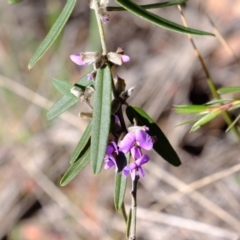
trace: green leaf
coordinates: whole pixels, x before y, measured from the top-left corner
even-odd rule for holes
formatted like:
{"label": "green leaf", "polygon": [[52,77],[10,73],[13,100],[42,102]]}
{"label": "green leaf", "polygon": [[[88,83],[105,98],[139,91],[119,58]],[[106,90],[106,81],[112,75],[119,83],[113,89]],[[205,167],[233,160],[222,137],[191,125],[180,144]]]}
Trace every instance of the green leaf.
{"label": "green leaf", "polygon": [[126,108],[126,113],[131,123],[133,123],[133,119],[136,118],[139,125],[141,125],[141,126],[145,125],[150,128],[149,129],[148,133],[152,136],[156,136],[157,140],[154,144],[153,148],[154,148],[155,151],[167,161],[172,164],[172,165],[177,166],[181,165],[181,162],[177,154],[173,148],[164,134],[158,126],[150,117],[147,113],[140,108],[131,106],[130,106]]}
{"label": "green leaf", "polygon": [[127,225],[126,234],[128,240],[129,238],[130,232],[132,220],[132,208],[130,208],[127,221]]}
{"label": "green leaf", "polygon": [[60,182],[61,187],[62,186],[65,186],[75,178],[80,171],[84,169],[84,168],[90,161],[90,143],[89,146],[86,150],[82,152],[78,159],[71,165],[70,166],[62,178]]}
{"label": "green leaf", "polygon": [[73,85],[66,81],[55,79],[53,79],[52,82],[54,86],[57,90],[63,94],[72,98],[73,97],[75,96],[71,93],[71,87],[72,89]]}
{"label": "green leaf", "polygon": [[[114,201],[116,210],[120,210],[122,206],[124,200],[126,188],[127,182],[127,177],[123,176],[122,172],[117,172],[115,176],[115,180],[114,197]],[[126,165],[129,163],[130,159],[130,154],[127,154],[125,155],[127,160]]]}
{"label": "green leaf", "polygon": [[[236,103],[236,101],[233,106],[229,108],[229,111],[231,111],[239,108],[240,107],[240,103]],[[236,98],[235,100],[239,101],[239,99],[237,100]]]}
{"label": "green leaf", "polygon": [[226,87],[218,89],[218,91],[216,91],[220,94],[223,94],[235,92],[240,92],[240,87],[239,86],[235,86],[233,87]]}
{"label": "green leaf", "polygon": [[166,29],[178,32],[183,33],[198,35],[207,35],[214,36],[214,34],[190,28],[187,28],[183,26],[162,18],[159,16],[146,10],[142,7],[129,0],[116,0],[116,2],[129,11],[138,16],[150,22]]}
{"label": "green leaf", "polygon": [[168,1],[159,3],[151,4],[141,5],[139,6],[145,9],[148,9],[163,8],[172,6],[177,5],[179,5],[187,2],[189,0],[170,0]]}
{"label": "green leaf", "polygon": [[[50,120],[58,116],[69,109],[71,107],[79,101],[77,97],[70,93],[71,89],[74,86],[69,83],[68,82],[55,79],[53,81],[54,86],[62,93],[67,95],[62,96],[48,111],[47,114],[47,119]],[[84,91],[87,86],[93,86],[94,88],[94,82],[90,81],[87,80],[87,75],[82,78],[75,84],[73,85],[79,88],[83,91]]]}
{"label": "green leaf", "polygon": [[73,164],[79,157],[79,156],[86,146],[90,141],[91,134],[92,128],[92,121],[90,122],[89,123],[82,136],[70,159],[70,164]]}
{"label": "green leaf", "polygon": [[[139,5],[140,6],[145,9],[150,9],[163,8],[172,6],[182,4],[187,2],[189,0],[170,0],[170,1],[158,3],[153,4]],[[126,9],[121,7],[115,7],[109,6],[108,8],[107,6],[107,11],[126,11]]]}
{"label": "green leaf", "polygon": [[185,125],[186,124],[195,122],[201,118],[203,116],[197,116],[197,117],[190,119],[187,120],[181,123],[176,125],[177,126]]}
{"label": "green leaf", "polygon": [[48,111],[47,114],[47,119],[50,120],[58,116],[69,109],[71,107],[79,101],[77,97],[70,97],[63,95],[65,96],[62,97],[56,102],[54,104]]}
{"label": "green leaf", "polygon": [[199,113],[207,111],[209,108],[208,106],[200,105],[176,105],[175,107],[174,105],[174,109],[177,113],[184,114],[188,114]]}
{"label": "green leaf", "polygon": [[226,132],[229,132],[234,125],[238,122],[240,118],[240,113],[235,119],[229,126],[226,130]]}
{"label": "green leaf", "polygon": [[67,0],[67,2],[61,13],[56,21],[43,41],[38,48],[33,56],[30,60],[28,65],[28,69],[31,69],[38,60],[43,56],[53,43],[56,39],[65,25],[73,10],[76,3],[76,0]]}
{"label": "green leaf", "polygon": [[214,99],[210,101],[205,104],[206,105],[211,105],[220,104],[224,104],[232,101],[232,99]]}
{"label": "green leaf", "polygon": [[217,117],[218,115],[222,113],[222,111],[221,110],[217,110],[215,111],[205,115],[192,126],[191,131],[194,131],[198,129],[203,125],[207,123]]}
{"label": "green leaf", "polygon": [[105,65],[105,67],[98,70],[95,82],[94,104],[93,117],[92,135],[91,142],[91,160],[93,172],[96,174],[100,172],[102,167],[107,145],[110,127],[111,99],[112,85],[111,72],[109,67]]}
{"label": "green leaf", "polygon": [[23,0],[8,0],[8,4],[13,4],[21,2]]}

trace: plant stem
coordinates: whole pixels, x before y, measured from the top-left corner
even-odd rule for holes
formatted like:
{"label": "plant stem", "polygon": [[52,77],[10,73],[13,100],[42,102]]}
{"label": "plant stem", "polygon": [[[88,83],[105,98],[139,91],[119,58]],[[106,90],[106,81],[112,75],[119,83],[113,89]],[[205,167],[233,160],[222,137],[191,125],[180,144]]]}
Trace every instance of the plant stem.
{"label": "plant stem", "polygon": [[132,214],[130,226],[129,240],[136,240],[136,218],[137,202],[137,185],[139,178],[139,177],[137,174],[135,178],[132,182],[132,189],[131,193],[132,197],[132,203],[131,210]]}
{"label": "plant stem", "polygon": [[96,17],[98,27],[99,31],[100,37],[102,48],[102,54],[105,55],[107,54],[106,39],[104,31],[103,24],[98,13],[99,5],[98,0],[93,0],[93,2],[92,2]]}
{"label": "plant stem", "polygon": [[[200,62],[207,79],[207,83],[212,94],[215,99],[221,99],[221,96],[218,94],[217,89],[212,79],[209,71],[204,61],[202,56],[197,48],[191,35],[189,34],[188,33],[188,37],[194,49],[195,54]],[[225,120],[229,127],[230,126],[231,126],[233,121],[232,120],[228,111],[223,111],[222,113]],[[237,139],[240,145],[240,134],[238,129],[236,125],[232,125],[232,130],[237,138]],[[186,20],[183,13],[182,9],[180,5],[178,5],[178,8],[180,12],[182,21],[184,26],[187,27],[188,27]]]}

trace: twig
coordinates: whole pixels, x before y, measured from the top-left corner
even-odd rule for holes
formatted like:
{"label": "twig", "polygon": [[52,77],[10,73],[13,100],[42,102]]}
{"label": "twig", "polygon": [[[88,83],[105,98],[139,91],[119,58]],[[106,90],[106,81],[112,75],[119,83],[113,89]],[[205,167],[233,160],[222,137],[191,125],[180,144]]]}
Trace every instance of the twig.
{"label": "twig", "polygon": [[131,218],[130,229],[129,240],[136,240],[136,218],[137,202],[137,184],[140,176],[136,175],[134,180],[132,182],[132,188],[131,192],[132,200],[131,211],[132,215]]}

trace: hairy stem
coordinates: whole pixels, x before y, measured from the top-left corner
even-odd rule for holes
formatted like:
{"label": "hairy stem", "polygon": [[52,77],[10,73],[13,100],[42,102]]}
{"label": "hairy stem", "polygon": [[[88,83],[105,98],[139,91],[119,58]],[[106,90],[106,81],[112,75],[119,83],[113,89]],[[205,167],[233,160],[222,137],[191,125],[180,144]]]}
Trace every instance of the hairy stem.
{"label": "hairy stem", "polygon": [[97,21],[97,23],[99,31],[102,48],[102,51],[103,55],[106,55],[107,53],[106,40],[103,24],[98,13],[99,7],[99,5],[98,0],[92,0],[92,5],[94,9]]}
{"label": "hairy stem", "polygon": [[132,189],[131,193],[132,197],[132,201],[131,210],[132,214],[130,226],[129,239],[130,240],[136,240],[136,219],[137,203],[137,185],[139,178],[139,177],[137,174],[135,178],[132,182]]}

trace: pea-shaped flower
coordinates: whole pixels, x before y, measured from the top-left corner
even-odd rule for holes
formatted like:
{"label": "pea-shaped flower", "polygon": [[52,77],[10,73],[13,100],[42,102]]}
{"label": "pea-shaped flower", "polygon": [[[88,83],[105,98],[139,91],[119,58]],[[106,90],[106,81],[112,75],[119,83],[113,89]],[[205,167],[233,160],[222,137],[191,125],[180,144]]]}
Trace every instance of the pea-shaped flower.
{"label": "pea-shaped flower", "polygon": [[97,69],[98,69],[105,65],[104,64],[108,61],[114,64],[118,65],[122,65],[122,63],[131,61],[129,56],[124,54],[124,52],[122,48],[118,48],[116,52],[110,52],[106,54],[108,55],[103,55],[97,52],[87,52],[76,54],[74,54],[70,55],[71,60],[78,65],[83,66],[87,66],[91,64],[93,64],[93,66],[94,70],[90,73],[87,76],[89,81],[95,80],[94,79],[96,75]]}
{"label": "pea-shaped flower", "polygon": [[126,134],[122,141],[119,144],[119,151],[126,153],[130,151],[131,151],[131,155],[132,155],[134,159],[138,159],[142,156],[141,149],[147,150],[151,150],[153,147],[153,142],[152,138],[146,131],[142,129],[137,129],[139,130],[131,131]]}
{"label": "pea-shaped flower", "polygon": [[145,176],[145,173],[142,167],[143,164],[147,163],[150,159],[148,155],[144,155],[140,157],[140,158],[133,162],[129,164],[122,170],[122,174],[127,177],[130,173],[131,175],[131,177],[134,182],[135,177],[137,172],[139,172],[140,176],[143,177]]}
{"label": "pea-shaped flower", "polygon": [[118,167],[116,163],[115,156],[113,156],[118,154],[118,149],[116,144],[113,140],[110,144],[108,144],[106,152],[106,155],[104,159],[105,164],[104,169],[108,169],[114,166],[115,166],[115,170],[116,172],[118,171]]}

